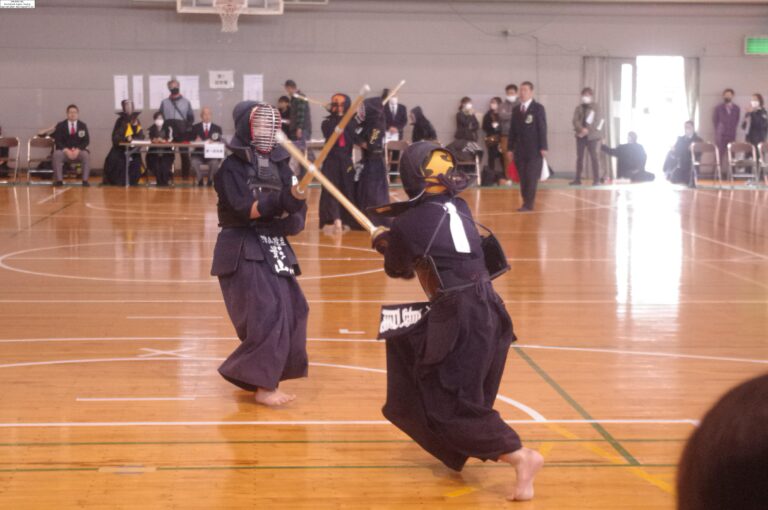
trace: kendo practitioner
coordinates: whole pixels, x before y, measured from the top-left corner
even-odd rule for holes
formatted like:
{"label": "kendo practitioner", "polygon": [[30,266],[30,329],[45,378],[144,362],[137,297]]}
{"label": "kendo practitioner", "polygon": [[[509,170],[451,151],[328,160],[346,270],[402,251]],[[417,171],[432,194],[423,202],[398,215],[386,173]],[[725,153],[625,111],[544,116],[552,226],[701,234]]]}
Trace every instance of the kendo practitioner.
{"label": "kendo practitioner", "polygon": [[211,274],[218,277],[227,310],[241,343],[219,368],[220,374],[228,381],[245,390],[254,392],[256,402],[270,406],[286,404],[296,397],[278,390],[278,384],[284,380],[305,377],[307,373],[306,335],[308,306],[296,279],[300,273],[296,256],[286,238],[304,230],[307,209],[303,198],[298,198],[292,193],[293,175],[289,167],[289,154],[276,144],[276,133],[280,128],[280,113],[274,106],[252,101],[243,101],[233,109],[235,135],[229,145],[232,154],[225,159],[214,178],[220,231],[214,251]]}
{"label": "kendo practitioner", "polygon": [[632,183],[641,182],[649,182],[655,179],[654,174],[646,171],[645,168],[647,160],[647,155],[642,145],[637,142],[637,134],[631,131],[628,135],[628,143],[619,145],[613,148],[603,145],[601,147],[601,151],[612,156],[617,158],[617,177],[620,178],[630,179]]}
{"label": "kendo practitioner", "polygon": [[[172,169],[175,155],[164,148],[157,148],[153,147],[147,150],[146,161],[147,168],[156,176],[156,185],[162,187],[166,187],[170,185],[172,177]],[[169,143],[172,139],[171,128],[170,123],[165,121],[162,112],[157,111],[153,116],[153,123],[148,132],[149,138],[153,144],[158,144]]]}
{"label": "kendo practitioner", "polygon": [[[104,163],[103,184],[125,185],[126,179],[125,173],[126,169],[126,149],[119,144],[144,139],[144,133],[138,117],[141,112],[134,111],[133,101],[124,99],[121,103],[122,110],[118,115],[112,133],[112,147],[107,156]],[[141,172],[141,155],[137,153],[132,155],[129,167],[129,185],[137,185]]]}
{"label": "kendo practitioner", "polygon": [[670,182],[677,184],[686,184],[690,185],[694,182],[693,177],[693,159],[690,150],[691,144],[703,141],[701,137],[696,133],[693,121],[686,121],[684,127],[686,133],[682,136],[678,137],[673,148],[668,154],[664,164],[664,172]]}
{"label": "kendo practitioner", "polygon": [[384,269],[389,277],[409,279],[418,276],[430,302],[383,307],[379,337],[386,340],[387,364],[387,399],[383,409],[384,416],[450,469],[461,471],[469,457],[510,463],[516,469],[517,483],[509,499],[526,500],[533,498],[533,479],[543,464],[543,458],[538,452],[522,447],[520,438],[493,408],[502,376],[509,347],[516,340],[511,320],[500,297],[494,290],[490,279],[509,269],[503,251],[493,236],[481,238],[466,202],[455,196],[467,186],[467,178],[457,170],[455,156],[437,143],[424,141],[409,146],[404,152],[400,167],[402,183],[410,200],[377,208],[379,214],[396,215],[390,230],[378,235],[372,245],[385,256]]}
{"label": "kendo practitioner", "polygon": [[[347,125],[330,151],[322,166],[322,172],[350,201],[354,201],[355,184],[354,180],[355,174],[352,158],[352,153],[354,144],[356,123],[353,118]],[[326,233],[333,234],[342,233],[349,230],[354,221],[347,212],[334,197],[323,188],[321,192],[319,204],[319,225]],[[351,106],[351,99],[347,95],[339,93],[332,96],[330,106],[330,114],[322,123],[321,127],[323,135],[326,139],[330,138],[345,114]]]}
{"label": "kendo practitioner", "polygon": [[[376,97],[366,99],[363,104],[363,115],[355,132],[357,140],[356,144],[362,148],[362,168],[356,185],[356,204],[360,209],[365,211],[369,208],[388,202],[389,193],[383,141],[386,128],[381,98]],[[389,225],[389,220],[367,210],[372,222],[376,225]],[[353,223],[352,228],[360,228],[357,224]]]}

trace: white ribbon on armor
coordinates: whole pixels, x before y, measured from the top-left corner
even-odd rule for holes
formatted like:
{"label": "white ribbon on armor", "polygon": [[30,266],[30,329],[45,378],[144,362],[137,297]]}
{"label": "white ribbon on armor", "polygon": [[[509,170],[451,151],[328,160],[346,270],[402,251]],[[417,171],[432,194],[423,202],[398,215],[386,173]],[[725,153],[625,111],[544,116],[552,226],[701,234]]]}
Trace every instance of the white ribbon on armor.
{"label": "white ribbon on armor", "polygon": [[469,243],[461,217],[458,213],[454,203],[448,202],[442,205],[449,215],[449,223],[450,231],[456,251],[460,253],[470,253],[471,249]]}

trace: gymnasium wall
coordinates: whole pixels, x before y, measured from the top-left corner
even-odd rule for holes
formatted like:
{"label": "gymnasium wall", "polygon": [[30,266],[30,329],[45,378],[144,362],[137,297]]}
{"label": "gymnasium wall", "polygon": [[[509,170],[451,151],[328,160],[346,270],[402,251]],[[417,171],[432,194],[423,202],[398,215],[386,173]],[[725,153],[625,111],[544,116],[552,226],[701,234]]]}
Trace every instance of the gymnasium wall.
{"label": "gymnasium wall", "polygon": [[[242,18],[238,34],[221,34],[218,17],[176,14],[173,3],[138,3],[127,0],[38,0],[35,10],[0,10],[0,123],[5,134],[27,139],[37,130],[64,118],[65,105],[75,102],[91,131],[94,167],[100,168],[110,144],[110,132],[114,121],[113,74],[143,75],[153,74],[200,74],[201,101],[214,108],[214,120],[231,133],[230,109],[242,98],[242,73],[265,74],[265,99],[276,102],[286,78],[294,78],[307,95],[325,99],[338,90],[353,94],[362,83],[369,82],[376,92],[405,78],[408,82],[400,97],[407,106],[421,105],[444,141],[452,140],[454,116],[460,96],[471,95],[477,108],[484,111],[490,96],[501,95],[506,82],[535,81],[538,99],[548,108],[551,162],[555,169],[572,171],[575,150],[569,122],[581,88],[582,56],[680,55],[701,58],[702,135],[711,137],[710,113],[725,86],[736,88],[738,102],[743,105],[753,91],[768,92],[768,59],[742,56],[743,36],[768,32],[768,8],[744,5],[712,6],[668,4],[631,5],[495,2],[366,1],[332,0],[329,6],[288,11],[284,16]],[[208,89],[208,69],[233,69],[236,73],[236,89],[224,92]],[[314,133],[318,134],[323,110],[313,106]],[[152,121],[148,111],[142,117],[145,126]]]}

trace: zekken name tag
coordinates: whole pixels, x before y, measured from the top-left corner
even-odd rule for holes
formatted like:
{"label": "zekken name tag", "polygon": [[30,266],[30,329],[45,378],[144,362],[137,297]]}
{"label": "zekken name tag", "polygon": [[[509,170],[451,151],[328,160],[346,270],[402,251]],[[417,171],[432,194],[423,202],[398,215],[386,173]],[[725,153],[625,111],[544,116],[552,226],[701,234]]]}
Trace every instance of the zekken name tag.
{"label": "zekken name tag", "polygon": [[403,335],[408,333],[414,329],[425,320],[430,308],[430,302],[420,302],[416,303],[382,306],[381,311],[381,316],[378,339],[387,339]]}

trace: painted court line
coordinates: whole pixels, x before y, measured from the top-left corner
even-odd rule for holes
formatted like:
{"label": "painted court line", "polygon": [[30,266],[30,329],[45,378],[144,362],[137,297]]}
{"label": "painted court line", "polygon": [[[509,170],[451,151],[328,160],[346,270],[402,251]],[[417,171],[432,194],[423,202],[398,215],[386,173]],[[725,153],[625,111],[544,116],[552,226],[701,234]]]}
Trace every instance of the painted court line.
{"label": "painted court line", "polygon": [[222,316],[127,316],[126,318],[130,320],[220,320],[225,318]]}
{"label": "painted court line", "polygon": [[[98,428],[121,427],[171,427],[175,426],[192,427],[219,426],[368,426],[391,425],[390,421],[384,420],[291,420],[280,421],[273,421],[136,421],[114,422],[32,422],[28,423],[18,422],[0,423],[0,428],[84,428],[89,427]],[[526,420],[505,420],[506,423],[514,425],[567,424],[609,424],[682,425],[696,426],[699,422],[690,419],[670,420],[637,420],[627,419],[587,420],[549,420],[543,421],[532,419]]]}
{"label": "painted court line", "polygon": [[171,401],[195,401],[197,397],[125,397],[111,398],[107,397],[93,398],[87,398],[79,397],[75,399],[78,402],[128,402]]}
{"label": "painted court line", "polygon": [[38,201],[37,204],[39,205],[47,202],[52,200],[65,193],[71,190],[71,188],[65,188],[65,189],[58,191],[59,190],[54,190],[53,194],[45,198]]}

